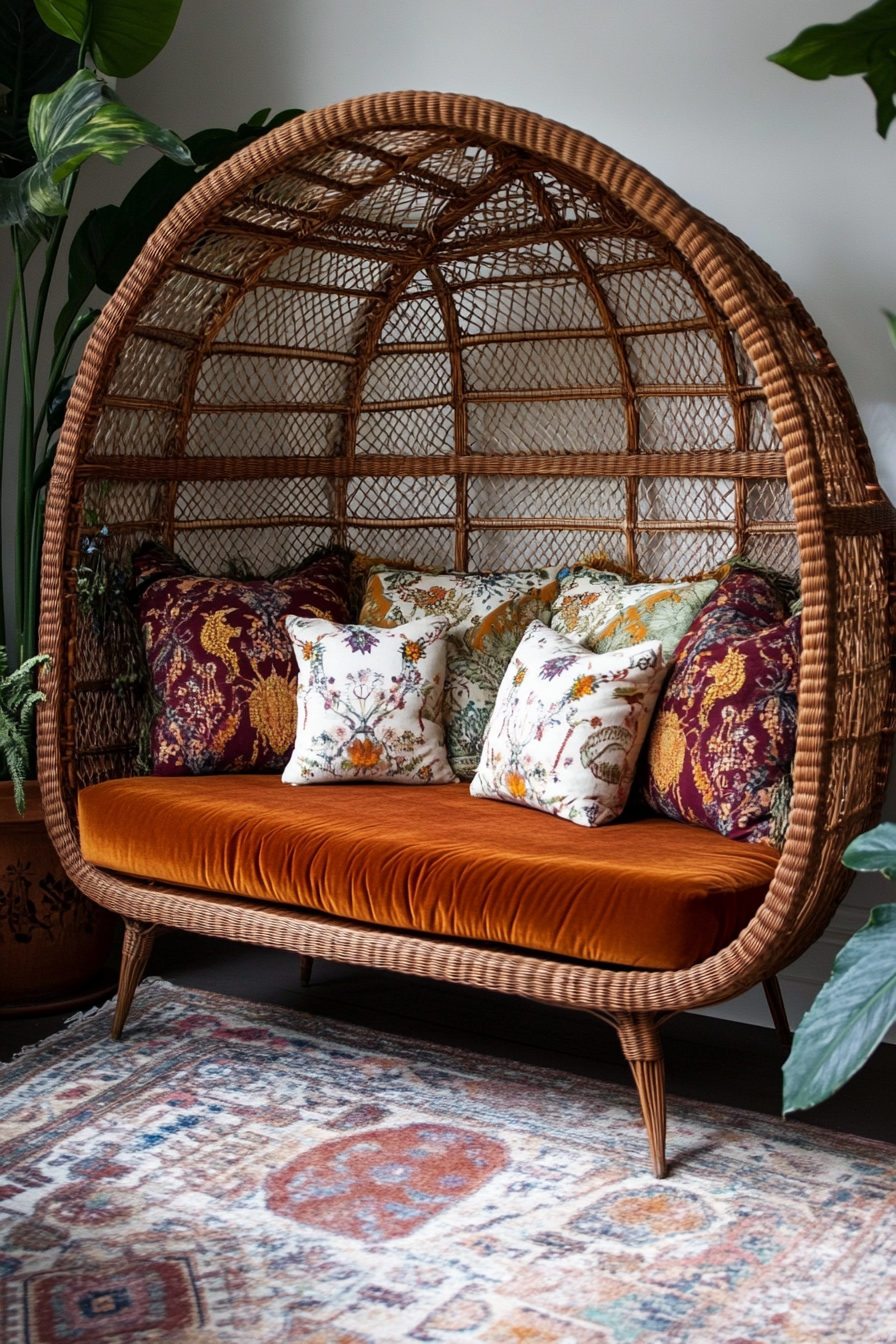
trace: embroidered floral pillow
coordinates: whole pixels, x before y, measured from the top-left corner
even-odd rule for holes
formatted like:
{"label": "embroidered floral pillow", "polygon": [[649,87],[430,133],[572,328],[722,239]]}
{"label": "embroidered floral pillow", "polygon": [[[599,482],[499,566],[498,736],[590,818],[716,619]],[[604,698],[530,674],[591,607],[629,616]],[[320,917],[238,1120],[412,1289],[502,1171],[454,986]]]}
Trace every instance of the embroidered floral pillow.
{"label": "embroidered floral pillow", "polygon": [[282,771],[295,739],[295,672],[290,641],[280,620],[286,613],[347,620],[348,560],[337,553],[318,560],[296,573],[273,582],[232,580],[189,575],[174,559],[148,547],[135,558],[138,619],[142,629],[154,694],[162,706],[153,721],[151,739],[154,774],[175,775],[249,771]]}
{"label": "embroidered floral pillow", "polygon": [[801,617],[786,618],[787,610],[777,591],[760,574],[736,570],[718,589],[680,645],[678,662],[666,688],[649,737],[645,795],[652,808],[663,815],[714,829],[731,838],[781,845],[786,826],[787,783],[795,746]]}
{"label": "embroidered floral pillow", "polygon": [[599,653],[625,648],[646,641],[661,640],[665,661],[671,661],[679,642],[717,586],[713,579],[691,582],[627,583],[617,575],[585,567],[578,567],[560,577],[560,594],[554,603],[551,625],[554,630]]}
{"label": "embroidered floral pillow", "polygon": [[294,749],[282,777],[285,783],[298,784],[368,780],[408,784],[451,783],[456,781],[447,759],[441,715],[445,681],[447,618],[428,617],[391,629],[375,630],[368,627],[290,617],[285,621],[298,667],[297,695],[298,715]]}
{"label": "embroidered floral pillow", "polygon": [[535,621],[525,633],[504,676],[483,745],[481,761],[470,791],[472,795],[525,805],[591,828],[619,817],[629,796],[639,752],[664,678],[661,644],[657,641],[603,654],[584,652],[576,643]]}
{"label": "embroidered floral pillow", "polygon": [[531,619],[549,620],[549,605],[556,595],[556,568],[496,574],[436,573],[387,569],[371,574],[360,619],[362,624],[385,628],[426,614],[446,616],[450,621],[444,718],[449,759],[455,772],[462,778],[471,779],[479,762],[482,739],[506,665]]}

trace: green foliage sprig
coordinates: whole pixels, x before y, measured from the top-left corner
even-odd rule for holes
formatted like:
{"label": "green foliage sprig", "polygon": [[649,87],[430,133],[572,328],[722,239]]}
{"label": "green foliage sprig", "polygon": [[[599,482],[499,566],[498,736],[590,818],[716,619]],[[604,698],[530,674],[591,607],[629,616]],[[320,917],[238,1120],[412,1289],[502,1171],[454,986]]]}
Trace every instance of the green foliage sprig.
{"label": "green foliage sprig", "polygon": [[842,23],[815,25],[805,29],[786,47],[766,59],[808,80],[824,80],[831,76],[861,75],[876,99],[876,120],[878,133],[885,138],[896,112],[896,0],[879,0]]}
{"label": "green foliage sprig", "polygon": [[19,666],[14,672],[9,672],[5,651],[0,647],[0,778],[12,779],[16,808],[23,816],[25,809],[24,783],[31,771],[33,744],[32,726],[36,705],[45,698],[43,693],[33,688],[34,675],[38,668],[49,661],[48,655],[37,655]]}
{"label": "green foliage sprig", "polygon": [[[796,1030],[791,1054],[784,1066],[784,1113],[815,1106],[838,1090],[866,1061],[896,1020],[896,904],[883,904],[872,909],[868,923],[854,935],[838,953],[831,976]],[[896,879],[896,824],[884,823],[855,839],[845,850],[842,861],[846,866],[861,871],[878,871],[891,880]]]}

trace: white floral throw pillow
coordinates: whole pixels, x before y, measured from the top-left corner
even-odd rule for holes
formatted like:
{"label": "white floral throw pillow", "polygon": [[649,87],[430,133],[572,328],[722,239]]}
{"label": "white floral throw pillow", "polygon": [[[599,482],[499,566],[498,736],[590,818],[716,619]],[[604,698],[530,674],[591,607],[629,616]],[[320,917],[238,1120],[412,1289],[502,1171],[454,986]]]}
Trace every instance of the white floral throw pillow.
{"label": "white floral throw pillow", "polygon": [[614,574],[583,567],[564,574],[560,580],[560,594],[553,604],[552,629],[599,653],[625,648],[647,641],[660,640],[667,664],[672,661],[678,644],[718,584],[713,580],[629,584]]}
{"label": "white floral throw pillow", "polygon": [[447,618],[427,617],[387,631],[352,625],[343,626],[321,619],[290,616],[285,623],[295,652],[298,670],[298,721],[295,747],[281,779],[290,784],[369,780],[408,784],[449,783],[457,781],[447,761],[441,713],[445,682]]}
{"label": "white floral throw pillow", "polygon": [[[437,574],[387,568],[371,572],[360,617],[361,624],[388,628],[424,615],[444,615],[450,620],[444,718],[449,761],[457,774],[470,780],[478,765],[483,736],[493,708],[495,696],[508,661],[527,621],[535,614],[549,620],[550,603],[557,594],[557,567],[494,574],[456,573]],[[531,594],[532,602],[514,606]]]}
{"label": "white floral throw pillow", "polygon": [[611,821],[621,814],[630,790],[637,761],[662,684],[664,672],[661,644],[655,641],[604,654],[591,653],[536,621],[525,632],[503,679],[485,737],[480,764],[470,789],[472,795],[520,804],[593,828]]}

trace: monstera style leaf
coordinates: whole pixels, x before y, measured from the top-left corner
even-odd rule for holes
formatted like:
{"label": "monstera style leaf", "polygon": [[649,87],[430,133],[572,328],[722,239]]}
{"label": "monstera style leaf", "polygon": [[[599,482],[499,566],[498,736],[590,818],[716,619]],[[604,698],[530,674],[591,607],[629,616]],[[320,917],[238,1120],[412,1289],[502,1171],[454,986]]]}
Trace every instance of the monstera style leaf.
{"label": "monstera style leaf", "polygon": [[117,164],[133,149],[148,144],[181,164],[192,163],[188,149],[176,135],[150,122],[125,106],[111,89],[91,72],[81,69],[54,93],[34,96],[29,117],[29,134],[38,162],[13,179],[0,180],[0,225],[21,225],[46,235],[51,217],[67,213],[60,186],[90,155],[98,154]]}
{"label": "monstera style leaf", "polygon": [[857,871],[879,872],[891,880],[896,880],[896,824],[885,822],[854,839],[844,852],[842,859],[844,865]]}
{"label": "monstera style leaf", "polygon": [[54,32],[81,44],[85,42],[101,72],[114,77],[125,78],[135,75],[152,61],[167,44],[177,20],[183,0],[36,0],[37,8],[45,24]]}
{"label": "monstera style leaf", "polygon": [[840,24],[820,24],[805,29],[785,48],[771,55],[767,59],[806,79],[822,80],[832,76],[863,75],[877,102],[877,131],[884,138],[896,114],[896,0],[880,0]]}

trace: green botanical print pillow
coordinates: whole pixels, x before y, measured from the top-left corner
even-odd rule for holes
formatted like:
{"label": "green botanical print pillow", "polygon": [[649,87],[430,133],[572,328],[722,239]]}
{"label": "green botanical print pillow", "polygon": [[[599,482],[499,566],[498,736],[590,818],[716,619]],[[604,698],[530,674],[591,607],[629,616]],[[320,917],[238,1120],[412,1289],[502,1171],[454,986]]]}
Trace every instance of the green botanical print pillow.
{"label": "green botanical print pillow", "polygon": [[558,593],[557,567],[487,575],[455,573],[437,575],[415,571],[383,569],[371,575],[360,617],[362,624],[380,627],[394,626],[424,614],[445,616],[449,621],[444,720],[449,761],[457,776],[471,780],[478,764],[484,734],[504,671],[531,620],[550,621],[550,604]]}
{"label": "green botanical print pillow", "polygon": [[616,575],[588,568],[578,568],[561,576],[559,597],[553,603],[551,625],[553,630],[598,653],[627,648],[647,641],[660,640],[666,663],[673,660],[679,642],[718,585],[716,580],[650,583],[625,583]]}

